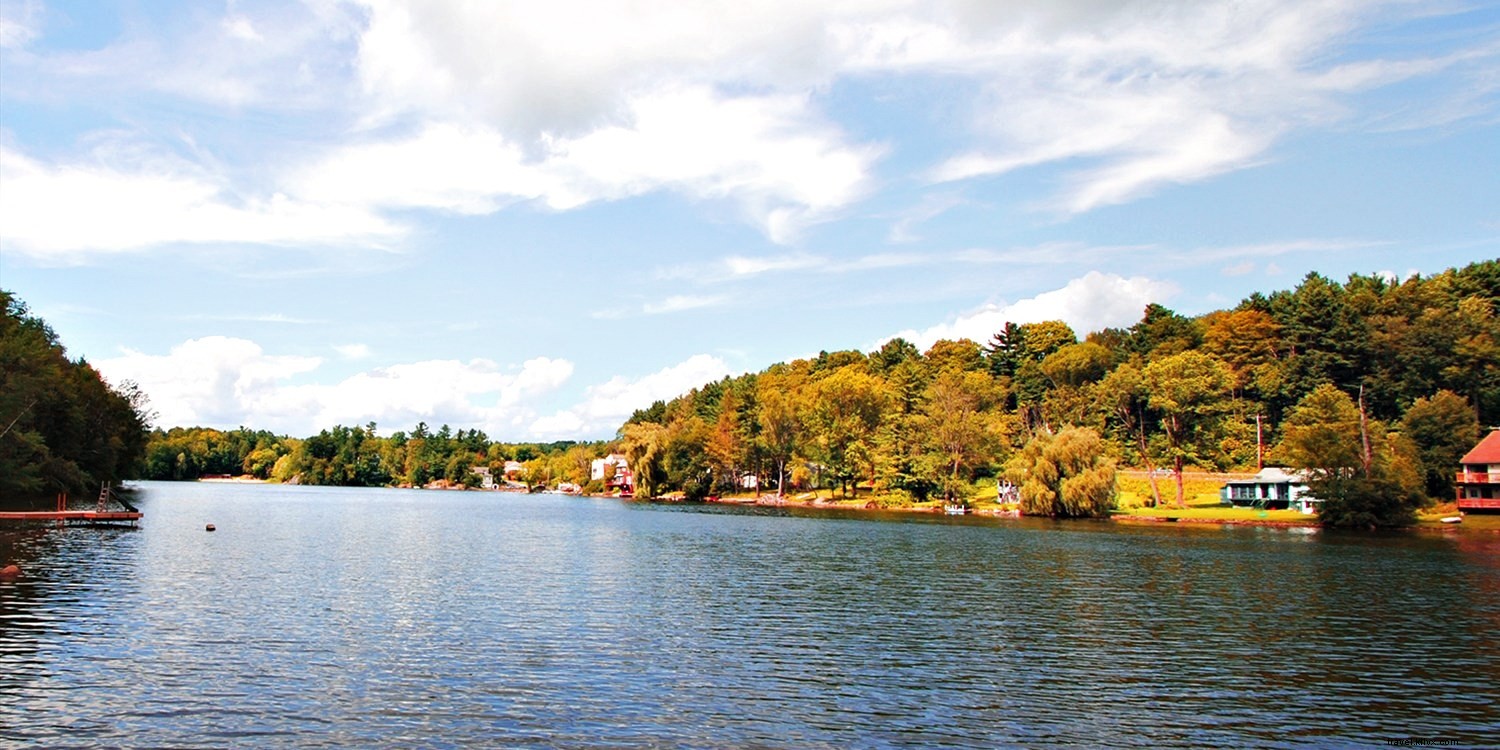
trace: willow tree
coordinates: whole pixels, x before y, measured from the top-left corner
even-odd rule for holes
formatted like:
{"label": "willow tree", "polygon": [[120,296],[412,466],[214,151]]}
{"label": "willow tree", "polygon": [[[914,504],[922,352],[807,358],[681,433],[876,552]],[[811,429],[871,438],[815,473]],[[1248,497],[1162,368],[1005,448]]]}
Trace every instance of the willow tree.
{"label": "willow tree", "polygon": [[649,498],[656,496],[665,477],[664,461],[667,445],[667,429],[659,424],[647,422],[625,424],[621,430],[622,446],[633,474],[637,496]]}
{"label": "willow tree", "polygon": [[1019,487],[1021,512],[1025,514],[1055,517],[1098,517],[1106,515],[1115,504],[1117,471],[1115,460],[1110,456],[1108,443],[1094,430],[1086,428],[1066,428],[1055,435],[1044,432],[1036,434],[1006,465],[1005,476]]}

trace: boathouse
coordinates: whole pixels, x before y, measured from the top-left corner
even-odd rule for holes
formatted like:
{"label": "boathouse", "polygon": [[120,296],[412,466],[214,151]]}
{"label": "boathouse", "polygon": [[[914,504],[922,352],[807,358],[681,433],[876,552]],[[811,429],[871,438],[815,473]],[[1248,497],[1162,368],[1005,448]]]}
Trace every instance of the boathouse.
{"label": "boathouse", "polygon": [[1457,505],[1460,511],[1470,512],[1477,511],[1500,512],[1500,429],[1493,430],[1460,460],[1460,470],[1456,479]]}
{"label": "boathouse", "polygon": [[1315,513],[1321,501],[1308,493],[1305,474],[1301,472],[1291,472],[1281,467],[1265,467],[1250,479],[1228,481],[1221,490],[1221,497],[1224,503],[1235,506],[1268,509],[1295,509],[1307,514]]}

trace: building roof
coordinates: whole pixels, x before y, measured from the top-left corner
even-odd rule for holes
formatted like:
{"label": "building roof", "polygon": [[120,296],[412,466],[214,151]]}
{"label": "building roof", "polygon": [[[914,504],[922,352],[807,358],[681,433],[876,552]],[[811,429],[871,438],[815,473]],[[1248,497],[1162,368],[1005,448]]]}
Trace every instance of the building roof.
{"label": "building roof", "polygon": [[1299,471],[1290,471],[1281,467],[1263,467],[1252,479],[1232,480],[1225,484],[1240,485],[1273,484],[1287,483],[1305,484],[1307,480],[1305,472]]}
{"label": "building roof", "polygon": [[1463,464],[1500,464],[1500,430],[1493,430],[1484,438],[1468,453],[1459,461]]}

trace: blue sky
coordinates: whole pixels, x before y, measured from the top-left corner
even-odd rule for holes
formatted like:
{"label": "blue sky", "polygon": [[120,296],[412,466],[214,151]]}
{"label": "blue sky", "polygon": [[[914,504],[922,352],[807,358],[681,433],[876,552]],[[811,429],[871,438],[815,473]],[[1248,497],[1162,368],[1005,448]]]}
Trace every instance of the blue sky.
{"label": "blue sky", "polygon": [[111,380],[135,380],[150,394],[158,425],[254,426],[302,436],[333,425],[376,422],[383,432],[442,422],[508,440],[609,438],[630,411],[708,381],[828,349],[869,349],[898,334],[925,348],[940,337],[986,339],[1005,322],[1063,318],[1079,332],[1134,323],[1149,301],[1192,315],[1232,305],[1252,292],[1292,288],[1306,272],[1424,274],[1500,255],[1500,7],[1497,3],[1263,0],[1223,3],[1101,0],[617,3],[477,3],[419,0],[189,3],[0,1],[0,286],[15,292]]}

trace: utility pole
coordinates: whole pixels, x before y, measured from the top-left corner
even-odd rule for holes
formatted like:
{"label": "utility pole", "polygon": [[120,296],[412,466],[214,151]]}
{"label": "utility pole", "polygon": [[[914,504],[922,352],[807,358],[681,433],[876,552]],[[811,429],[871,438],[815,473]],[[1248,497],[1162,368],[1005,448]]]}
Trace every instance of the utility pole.
{"label": "utility pole", "polygon": [[1257,445],[1257,471],[1264,469],[1264,453],[1262,423],[1262,415],[1258,413],[1255,416],[1256,423]]}
{"label": "utility pole", "polygon": [[1360,427],[1361,435],[1364,476],[1369,477],[1372,463],[1372,454],[1368,431],[1367,417],[1363,397],[1364,387],[1361,383],[1359,394]]}

